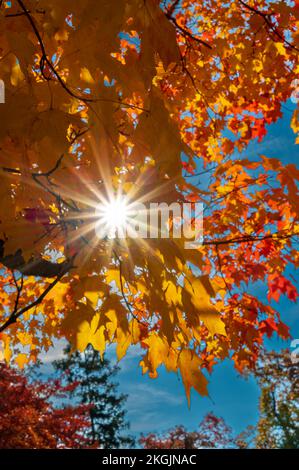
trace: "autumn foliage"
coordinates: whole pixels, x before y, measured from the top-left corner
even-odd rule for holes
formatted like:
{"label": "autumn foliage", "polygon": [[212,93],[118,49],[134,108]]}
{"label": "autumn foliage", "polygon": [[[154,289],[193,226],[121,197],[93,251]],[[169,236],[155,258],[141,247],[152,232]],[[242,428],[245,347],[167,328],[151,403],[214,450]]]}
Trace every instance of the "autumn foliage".
{"label": "autumn foliage", "polygon": [[212,413],[208,413],[199,425],[197,431],[188,431],[182,426],[178,426],[163,435],[151,434],[141,437],[140,442],[141,446],[146,449],[189,449],[212,448],[225,448],[234,447],[236,444],[232,434],[232,430],[227,425],[223,419],[216,416]]}
{"label": "autumn foliage", "polygon": [[69,388],[61,386],[59,381],[36,382],[30,383],[22,373],[1,364],[0,369],[0,449],[15,449],[26,448],[30,449],[77,448],[85,447],[86,441],[82,434],[85,429],[89,424],[88,415],[88,406],[69,406],[63,407],[53,403],[68,397]]}
{"label": "autumn foliage", "polygon": [[[181,374],[189,399],[192,386],[202,395],[207,395],[206,371],[210,372],[216,363],[230,356],[240,371],[256,362],[266,334],[288,338],[289,332],[274,304],[284,295],[295,302],[298,294],[288,270],[289,265],[298,266],[298,252],[295,244],[298,233],[298,168],[264,155],[247,156],[245,152],[250,141],[262,141],[268,126],[282,117],[282,105],[294,92],[292,85],[298,74],[299,31],[299,10],[297,2],[258,0],[198,1],[116,0],[105,2],[94,0],[14,0],[0,2],[0,76],[5,84],[6,103],[0,105],[0,165],[1,181],[0,236],[1,286],[0,332],[6,361],[14,360],[22,366],[50,348],[55,338],[65,338],[81,352],[90,344],[103,355],[108,344],[117,343],[117,358],[123,358],[130,346],[140,344],[144,351],[141,363],[142,371],[155,378],[160,365]],[[128,199],[148,202],[203,202],[205,210],[203,244],[198,249],[184,250],[184,239],[110,240],[95,237],[95,209],[101,198],[121,191]],[[255,297],[247,287],[262,282],[268,287],[268,303]],[[299,116],[296,110],[290,123],[296,135],[299,131]]]}

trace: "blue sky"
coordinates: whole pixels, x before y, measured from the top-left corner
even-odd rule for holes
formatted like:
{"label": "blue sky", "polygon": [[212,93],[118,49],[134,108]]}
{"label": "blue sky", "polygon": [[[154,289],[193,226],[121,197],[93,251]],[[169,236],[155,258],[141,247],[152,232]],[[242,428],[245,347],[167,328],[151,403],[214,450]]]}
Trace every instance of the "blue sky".
{"label": "blue sky", "polygon": [[[152,432],[162,432],[180,423],[190,430],[194,430],[207,412],[212,411],[217,415],[223,417],[236,433],[240,432],[250,425],[257,423],[259,390],[253,377],[246,379],[238,374],[229,360],[217,366],[209,378],[209,398],[202,398],[194,391],[191,396],[191,408],[188,407],[182,382],[179,376],[160,369],[158,378],[154,380],[142,375],[139,363],[142,352],[137,348],[132,348],[121,362],[118,379],[120,390],[128,395],[127,408],[128,418],[131,424],[131,432],[136,435]],[[279,158],[285,163],[298,163],[298,148],[295,144],[295,137],[290,127],[290,121],[293,105],[288,103],[284,108],[284,117],[268,128],[268,134],[260,144],[254,143],[250,144],[245,154],[249,158],[255,158],[259,154]],[[279,304],[274,306],[281,312],[282,320],[290,326],[292,338],[299,338],[299,306],[282,297]],[[266,338],[266,344],[269,349],[291,348],[291,341],[282,341],[275,336],[270,340]],[[261,299],[266,300],[266,287],[262,285],[254,286],[253,293]],[[60,347],[46,355],[46,363],[59,354]],[[106,355],[115,363],[116,359],[114,348],[110,347]]]}

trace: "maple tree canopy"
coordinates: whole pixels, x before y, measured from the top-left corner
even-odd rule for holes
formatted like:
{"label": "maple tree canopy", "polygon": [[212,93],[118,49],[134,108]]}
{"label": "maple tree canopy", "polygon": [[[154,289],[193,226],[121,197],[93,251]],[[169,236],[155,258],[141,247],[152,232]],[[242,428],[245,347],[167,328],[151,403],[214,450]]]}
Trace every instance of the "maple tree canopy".
{"label": "maple tree canopy", "polygon": [[[83,434],[89,426],[89,413],[90,407],[86,405],[80,405],[70,406],[62,402],[68,399],[69,393],[78,387],[77,383],[64,387],[59,380],[50,380],[46,382],[34,381],[28,381],[24,374],[14,368],[10,368],[6,364],[0,363],[0,391],[1,395],[0,414],[0,441],[1,449],[64,449],[88,447],[89,443]],[[56,407],[52,404],[56,400]]]}
{"label": "maple tree canopy", "polygon": [[[5,103],[0,105],[0,158],[1,188],[0,229],[1,293],[0,330],[6,361],[13,356],[20,366],[36,358],[40,351],[47,351],[55,338],[65,338],[82,352],[89,343],[103,354],[108,343],[117,343],[117,355],[120,360],[131,345],[141,344],[144,351],[141,364],[144,373],[156,378],[158,367],[164,364],[168,371],[180,371],[189,399],[192,386],[202,395],[207,394],[206,372],[225,357],[231,357],[239,370],[254,365],[266,335],[274,332],[286,339],[289,331],[270,301],[278,301],[282,293],[295,302],[298,294],[286,269],[291,264],[298,266],[298,254],[295,243],[298,232],[298,168],[266,156],[246,157],[246,146],[254,139],[261,141],[266,133],[266,127],[282,116],[282,105],[294,92],[292,84],[299,71],[299,1],[243,0],[170,1],[144,0],[14,0],[0,2],[0,77],[5,85]],[[129,199],[147,202],[200,202],[204,204],[204,243],[198,249],[184,250],[184,239],[113,240],[95,237],[95,209],[102,196],[121,190]],[[268,304],[250,294],[250,286],[261,281],[268,285]],[[299,116],[296,110],[290,123],[295,133],[299,133]]]}

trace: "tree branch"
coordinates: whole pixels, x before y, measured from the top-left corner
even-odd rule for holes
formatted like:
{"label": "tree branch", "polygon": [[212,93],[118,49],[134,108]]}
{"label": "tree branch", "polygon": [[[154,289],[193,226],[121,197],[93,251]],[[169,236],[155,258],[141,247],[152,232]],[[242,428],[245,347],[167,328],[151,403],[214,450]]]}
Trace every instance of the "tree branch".
{"label": "tree branch", "polygon": [[230,239],[214,240],[203,241],[203,245],[206,246],[216,246],[234,244],[248,243],[252,243],[261,241],[269,239],[278,240],[282,240],[289,239],[295,236],[299,236],[299,233],[285,234],[279,234],[275,233],[277,234],[271,234],[259,237],[260,236],[246,236],[242,237],[242,236]]}
{"label": "tree branch", "polygon": [[193,40],[206,47],[210,49],[212,49],[212,46],[203,40],[195,36],[186,29],[179,25],[177,21],[169,12],[165,12],[165,15],[175,26],[183,35],[188,37],[189,39]]}
{"label": "tree branch", "polygon": [[44,75],[44,67],[46,63],[49,68],[56,78],[64,90],[71,96],[76,99],[85,103],[86,104],[96,102],[98,101],[115,103],[132,109],[136,109],[147,112],[149,111],[141,107],[122,102],[121,100],[116,100],[105,98],[99,98],[95,99],[80,95],[76,93],[69,88],[66,83],[62,78],[47,55],[46,51],[45,46],[42,39],[37,27],[29,11],[26,7],[22,0],[17,0],[18,3],[24,14],[28,20],[37,39],[39,43],[41,49],[42,55],[40,62],[40,69],[43,76],[45,80],[49,81],[51,79]]}
{"label": "tree branch", "polygon": [[289,47],[299,52],[299,49],[294,45],[284,38],[284,37],[279,31],[276,26],[272,23],[271,18],[271,14],[262,12],[256,8],[247,4],[247,3],[242,0],[238,0],[244,7],[245,8],[255,14],[263,18],[266,24],[270,29],[280,40],[281,41]]}
{"label": "tree branch", "polygon": [[36,300],[16,312],[14,310],[12,313],[6,321],[1,327],[0,325],[0,333],[2,332],[17,321],[19,317],[23,315],[24,313],[37,306],[42,302],[47,295],[55,286],[62,278],[66,273],[68,271],[65,269],[63,269],[53,282],[48,285],[48,286]]}

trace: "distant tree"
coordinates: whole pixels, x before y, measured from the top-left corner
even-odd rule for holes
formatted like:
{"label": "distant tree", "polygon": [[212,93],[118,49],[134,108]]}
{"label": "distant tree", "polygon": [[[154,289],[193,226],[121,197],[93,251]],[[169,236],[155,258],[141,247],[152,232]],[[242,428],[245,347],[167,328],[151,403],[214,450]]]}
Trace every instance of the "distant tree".
{"label": "distant tree", "polygon": [[66,398],[70,388],[74,390],[76,386],[75,384],[70,387],[64,387],[58,380],[43,382],[29,382],[23,373],[0,363],[0,449],[14,449],[29,448],[38,449],[43,448],[47,449],[56,448],[78,448],[87,446],[87,441],[82,437],[83,431],[88,425],[87,406],[76,405],[63,407],[56,404],[62,399]]}
{"label": "distant tree", "polygon": [[243,431],[236,436],[235,441],[236,447],[242,449],[253,448],[254,446],[254,441],[256,434],[256,427],[252,425],[248,425]]}
{"label": "distant tree", "polygon": [[83,405],[89,405],[90,426],[84,429],[84,436],[88,441],[90,445],[108,449],[113,448],[132,447],[134,443],[134,439],[130,436],[124,435],[124,431],[129,427],[129,423],[125,420],[125,411],[124,407],[126,400],[126,395],[118,393],[117,389],[118,384],[112,381],[118,371],[118,366],[111,366],[110,362],[106,359],[101,359],[99,351],[98,353],[90,344],[83,353],[76,352],[71,354],[69,346],[65,351],[65,356],[62,360],[55,361],[54,366],[58,372],[65,372],[65,379],[69,385],[78,381],[78,385],[72,392],[73,398]]}
{"label": "distant tree", "polygon": [[218,418],[212,413],[208,413],[200,423],[197,431],[189,432],[182,426],[178,426],[170,430],[165,435],[159,435],[152,433],[141,437],[139,441],[142,447],[146,449],[188,449],[211,448],[217,448],[234,447],[235,441],[232,435],[232,430],[225,422],[223,418]]}
{"label": "distant tree", "polygon": [[263,354],[256,367],[255,374],[261,388],[260,405],[260,415],[257,427],[257,433],[255,441],[256,447],[261,448],[299,448],[299,407],[298,403],[299,393],[299,363],[293,363],[289,349],[279,352],[272,351]]}

